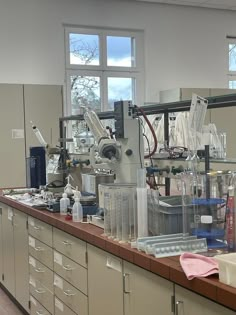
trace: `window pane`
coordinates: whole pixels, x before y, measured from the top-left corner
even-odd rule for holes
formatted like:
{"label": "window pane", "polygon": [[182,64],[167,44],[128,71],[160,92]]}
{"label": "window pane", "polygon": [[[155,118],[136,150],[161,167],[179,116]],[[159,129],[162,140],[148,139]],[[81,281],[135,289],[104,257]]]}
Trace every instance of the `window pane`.
{"label": "window pane", "polygon": [[109,66],[126,67],[130,67],[132,66],[134,62],[133,49],[133,44],[132,44],[134,40],[130,37],[107,36],[107,65]]}
{"label": "window pane", "polygon": [[87,76],[71,76],[71,97],[72,111],[72,115],[75,115],[79,113],[80,106],[83,106],[90,107],[97,111],[100,111],[101,106],[100,91],[100,79],[99,77]]}
{"label": "window pane", "polygon": [[236,81],[229,81],[229,88],[232,89],[236,89]]}
{"label": "window pane", "polygon": [[236,44],[229,44],[229,71],[236,71]]}
{"label": "window pane", "polygon": [[99,36],[97,35],[80,34],[76,34],[70,33],[69,36],[69,40],[70,60],[70,64],[83,65],[99,65]]}
{"label": "window pane", "polygon": [[109,110],[113,110],[114,108],[114,103],[115,101],[124,100],[132,100],[133,98],[133,87],[132,89],[133,84],[132,84],[134,79],[132,78],[109,77],[108,80],[108,104]]}

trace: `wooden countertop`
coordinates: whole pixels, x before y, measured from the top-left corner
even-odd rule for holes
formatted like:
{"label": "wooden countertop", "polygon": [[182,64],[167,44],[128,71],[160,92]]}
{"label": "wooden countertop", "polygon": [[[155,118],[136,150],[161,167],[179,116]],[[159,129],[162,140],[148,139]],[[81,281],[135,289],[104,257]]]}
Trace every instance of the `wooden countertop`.
{"label": "wooden countertop", "polygon": [[180,265],[178,256],[166,258],[157,258],[150,256],[131,248],[129,244],[120,244],[103,236],[103,230],[100,228],[90,224],[84,223],[77,223],[69,221],[66,221],[64,217],[57,213],[52,213],[46,210],[38,210],[20,203],[16,201],[0,195],[0,202],[8,205],[36,218],[85,241],[125,260],[141,267],[188,289],[236,311],[236,288],[220,283],[217,275],[210,276],[206,278],[196,278],[190,281],[186,277]]}

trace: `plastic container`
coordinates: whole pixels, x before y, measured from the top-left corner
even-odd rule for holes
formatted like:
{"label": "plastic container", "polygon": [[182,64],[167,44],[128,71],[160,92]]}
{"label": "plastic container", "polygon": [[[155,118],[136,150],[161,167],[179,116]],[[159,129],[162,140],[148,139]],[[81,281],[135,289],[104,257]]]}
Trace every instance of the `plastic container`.
{"label": "plastic container", "polygon": [[64,193],[63,192],[62,197],[60,200],[60,214],[63,215],[67,215],[67,211],[69,204],[70,206],[70,201],[68,197],[67,199],[67,195],[68,194]]}
{"label": "plastic container", "polygon": [[195,235],[199,238],[206,238],[207,242],[208,248],[223,248],[227,247],[225,234],[226,224],[226,210],[228,187],[232,174],[228,172],[216,171],[218,172],[210,172],[206,174],[190,173],[182,173],[182,190],[183,194],[182,198],[183,204],[183,221],[184,219],[183,227],[184,231],[192,235]]}
{"label": "plastic container", "polygon": [[75,198],[75,201],[72,208],[72,218],[73,222],[83,222],[83,210],[82,206],[80,202],[80,200],[77,196],[77,198]]}
{"label": "plastic container", "polygon": [[218,263],[219,265],[219,281],[223,283],[231,286],[236,287],[236,253],[232,253],[228,254],[218,255],[214,257]]}

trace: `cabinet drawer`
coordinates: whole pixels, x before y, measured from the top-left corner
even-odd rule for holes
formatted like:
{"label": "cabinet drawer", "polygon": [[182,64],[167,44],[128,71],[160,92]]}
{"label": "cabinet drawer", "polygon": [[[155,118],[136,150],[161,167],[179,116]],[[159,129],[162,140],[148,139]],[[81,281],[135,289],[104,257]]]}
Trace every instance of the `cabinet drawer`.
{"label": "cabinet drawer", "polygon": [[42,284],[48,289],[52,292],[53,292],[53,271],[48,268],[33,257],[29,256],[30,274],[33,278],[37,280]]}
{"label": "cabinet drawer", "polygon": [[86,296],[81,292],[60,277],[58,275],[54,274],[54,291],[56,296],[64,303],[75,312],[78,314],[83,315],[88,315],[88,301],[87,296]]}
{"label": "cabinet drawer", "polygon": [[32,296],[30,296],[30,315],[50,315],[52,314],[48,312],[36,299]]}
{"label": "cabinet drawer", "polygon": [[28,221],[29,234],[51,247],[52,247],[52,226],[49,225],[39,220],[29,216]]}
{"label": "cabinet drawer", "polygon": [[66,280],[74,286],[85,294],[87,295],[87,269],[76,263],[70,259],[63,255],[58,252],[54,251],[54,271],[60,276]]}
{"label": "cabinet drawer", "polygon": [[52,292],[50,291],[38,281],[30,275],[30,282],[29,280],[30,288],[30,294],[44,306],[50,313],[54,314],[54,296]]}
{"label": "cabinet drawer", "polygon": [[75,313],[70,309],[61,301],[56,297],[55,298],[55,315],[76,315],[76,313]]}
{"label": "cabinet drawer", "polygon": [[38,260],[42,263],[46,265],[48,268],[53,269],[53,251],[50,247],[36,239],[30,236],[29,237],[29,254]]}
{"label": "cabinet drawer", "polygon": [[69,234],[55,228],[54,227],[53,234],[53,241],[54,247],[55,249],[76,262],[85,267],[87,267],[86,256],[86,243],[74,237]]}

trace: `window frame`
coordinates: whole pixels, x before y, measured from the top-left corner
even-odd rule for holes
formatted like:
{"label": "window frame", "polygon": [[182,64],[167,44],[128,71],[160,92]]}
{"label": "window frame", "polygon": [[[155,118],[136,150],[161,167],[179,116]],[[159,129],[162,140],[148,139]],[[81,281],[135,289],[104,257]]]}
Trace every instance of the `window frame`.
{"label": "window frame", "polygon": [[[67,105],[65,111],[67,115],[71,115],[72,111],[71,95],[70,91],[70,75],[79,75],[100,76],[100,82],[101,111],[108,111],[108,88],[107,77],[121,77],[133,78],[135,83],[133,85],[132,92],[134,100],[134,103],[140,104],[144,104],[144,95],[145,91],[143,82],[144,80],[144,32],[141,30],[129,30],[100,28],[84,27],[75,27],[65,26],[65,73],[66,101]],[[99,65],[76,65],[70,64],[69,37],[70,33],[78,34],[95,35],[99,35]],[[131,67],[114,66],[107,66],[106,62],[107,60],[107,53],[106,36],[113,36],[135,38],[135,57],[135,64],[132,64]]]}
{"label": "window frame", "polygon": [[235,44],[236,46],[236,37],[228,37],[227,41],[227,45],[228,59],[227,67],[228,77],[228,86],[230,89],[230,81],[236,81],[236,70],[232,71],[230,71],[229,66],[230,59],[229,56],[229,45],[231,44]]}

